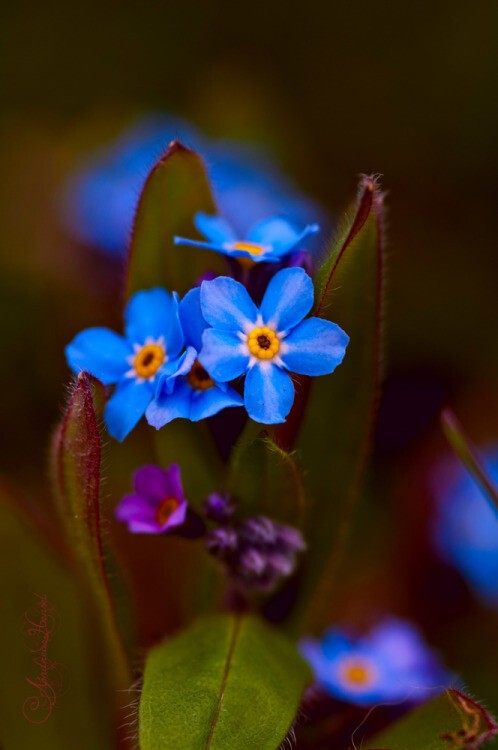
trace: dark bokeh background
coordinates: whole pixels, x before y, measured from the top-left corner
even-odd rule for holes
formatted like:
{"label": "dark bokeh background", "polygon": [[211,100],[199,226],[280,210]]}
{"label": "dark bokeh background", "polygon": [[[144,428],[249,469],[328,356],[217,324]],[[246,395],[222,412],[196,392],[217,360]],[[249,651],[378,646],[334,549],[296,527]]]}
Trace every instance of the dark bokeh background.
{"label": "dark bokeh background", "polygon": [[[376,482],[397,508],[410,483],[442,448],[437,433],[437,415],[444,402],[463,409],[470,431],[477,438],[498,436],[498,406],[492,401],[498,374],[496,225],[498,149],[498,4],[494,1],[441,0],[437,3],[359,2],[255,3],[239,8],[225,0],[208,3],[87,2],[76,7],[60,2],[33,3],[20,0],[5,7],[0,28],[1,65],[0,168],[0,318],[2,322],[2,463],[8,474],[29,491],[44,484],[47,437],[59,415],[68,376],[62,348],[77,330],[98,323],[119,324],[114,264],[74,245],[58,224],[55,207],[56,191],[88,151],[115,135],[133,117],[149,110],[166,110],[188,118],[208,134],[256,141],[266,145],[303,190],[337,216],[353,197],[359,172],[380,173],[388,193],[389,219],[386,384],[375,454]],[[379,590],[359,572],[358,592],[373,597]],[[391,597],[400,609],[410,613],[410,591]],[[494,627],[478,610],[472,629],[481,616],[485,629]],[[389,528],[378,532],[377,543],[389,536]],[[431,611],[425,613],[425,629],[431,629]],[[454,661],[462,650],[460,640],[453,648]],[[375,559],[374,543],[364,558]],[[479,696],[478,675],[471,688]]]}

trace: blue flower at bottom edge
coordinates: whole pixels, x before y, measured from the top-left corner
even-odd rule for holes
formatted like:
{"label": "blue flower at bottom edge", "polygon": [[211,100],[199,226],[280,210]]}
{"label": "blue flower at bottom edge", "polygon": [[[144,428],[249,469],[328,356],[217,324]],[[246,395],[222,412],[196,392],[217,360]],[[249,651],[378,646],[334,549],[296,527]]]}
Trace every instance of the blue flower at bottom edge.
{"label": "blue flower at bottom edge", "polygon": [[149,405],[146,412],[147,422],[158,429],[177,417],[197,421],[212,416],[225,408],[243,405],[243,400],[237,392],[225,383],[219,383],[212,379],[200,363],[197,357],[202,345],[202,335],[207,325],[202,315],[200,303],[200,288],[195,288],[189,291],[180,304],[179,311],[187,349],[180,359],[179,366],[173,373],[163,372],[158,379],[154,400]]}
{"label": "blue flower at bottom edge", "polygon": [[203,317],[212,327],[205,330],[202,336],[203,346],[198,359],[213,379],[219,383],[231,381],[247,372],[244,388],[244,404],[250,417],[255,421],[268,424],[284,422],[292,406],[294,398],[294,385],[288,372],[311,376],[324,375],[332,372],[343,360],[349,338],[335,323],[316,317],[303,320],[313,305],[314,291],[311,279],[302,268],[290,268],[279,271],[269,283],[259,309],[255,305],[244,286],[229,277],[219,277],[211,281],[204,281],[201,286],[200,298]]}
{"label": "blue flower at bottom edge", "polygon": [[422,701],[432,697],[450,684],[452,677],[444,669],[437,655],[426,645],[418,631],[411,623],[400,620],[389,618],[376,625],[368,634],[356,638],[339,628],[327,630],[321,640],[303,639],[300,644],[300,650],[311,666],[318,684],[333,697],[355,704],[366,706],[385,701]]}
{"label": "blue flower at bottom edge", "polygon": [[144,414],[154,395],[157,380],[160,374],[175,372],[179,365],[178,356],[184,345],[184,338],[180,323],[177,294],[172,295],[162,289],[157,288],[136,293],[130,300],[125,311],[125,337],[105,328],[93,328],[85,330],[76,336],[65,351],[68,364],[75,373],[86,371],[97,378],[105,385],[117,385],[114,393],[106,405],[104,416],[109,433],[119,440],[123,440]]}
{"label": "blue flower at bottom edge", "polygon": [[[434,482],[437,505],[433,528],[433,536],[436,547],[445,560],[455,566],[481,600],[490,607],[498,608],[498,513],[472,477],[463,466],[458,465],[453,472],[439,470]],[[498,484],[498,446],[494,445],[487,448],[484,453],[484,461],[491,480]]]}
{"label": "blue flower at bottom edge", "polygon": [[319,231],[319,226],[315,224],[306,226],[300,233],[285,219],[277,217],[268,218],[259,222],[249,230],[247,238],[243,239],[239,238],[231,225],[221,217],[200,212],[195,215],[195,224],[198,230],[207,237],[208,242],[192,240],[180,237],[175,237],[175,244],[186,245],[208,249],[233,257],[252,261],[256,263],[263,262],[277,262],[290,253],[298,250],[305,239]]}

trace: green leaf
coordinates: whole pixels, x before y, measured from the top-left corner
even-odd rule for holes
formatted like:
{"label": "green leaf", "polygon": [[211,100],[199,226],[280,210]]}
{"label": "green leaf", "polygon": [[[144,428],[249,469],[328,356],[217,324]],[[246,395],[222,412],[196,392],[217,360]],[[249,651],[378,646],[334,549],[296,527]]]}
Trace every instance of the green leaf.
{"label": "green leaf", "polygon": [[264,431],[253,437],[259,426],[252,423],[256,428],[246,432],[248,437],[238,442],[232,454],[228,484],[228,490],[237,500],[237,508],[240,515],[245,516],[262,513],[280,521],[285,521],[297,526],[302,526],[305,512],[305,497],[303,481],[295,453],[288,452],[282,448]]}
{"label": "green leaf", "polygon": [[183,468],[182,479],[186,496],[195,508],[200,509],[203,499],[211,492],[220,488],[223,476],[224,467],[215,447],[214,442],[207,426],[206,422],[194,423],[187,420],[178,419],[158,431],[155,436],[157,455],[160,463],[164,466],[174,462],[179,464]]}
{"label": "green leaf", "polygon": [[174,244],[174,235],[195,239],[200,237],[193,224],[194,215],[199,211],[217,213],[202,160],[198,155],[178,142],[172,142],[166,152],[158,161],[148,177],[140,197],[134,223],[129,259],[126,297],[130,296],[137,291],[159,286],[183,294],[191,287],[196,278],[208,269],[221,272],[224,268],[223,261],[219,254],[199,249]]}
{"label": "green leaf", "polygon": [[57,495],[67,538],[78,564],[79,570],[97,619],[101,621],[108,648],[108,659],[113,671],[117,689],[129,688],[131,678],[121,631],[113,588],[114,583],[117,579],[117,566],[113,563],[103,537],[100,496],[101,468],[102,453],[98,417],[104,398],[103,386],[84,372],[77,377],[63,419],[55,434],[52,449],[52,468]]}
{"label": "green leaf", "polygon": [[[105,656],[97,627],[88,606],[88,601],[80,585],[76,566],[68,549],[62,546],[53,531],[33,508],[26,508],[23,498],[12,496],[0,487],[0,588],[2,592],[0,657],[2,666],[2,678],[0,682],[0,719],[2,747],[15,749],[62,750],[69,748],[90,748],[94,750],[108,750],[116,745],[115,684],[110,685],[103,667]],[[47,672],[42,671],[44,654],[48,660]],[[42,685],[40,679],[44,676],[48,684]]]}
{"label": "green leaf", "polygon": [[420,706],[370,741],[365,750],[475,750],[497,735],[498,728],[493,718],[477,703],[456,690],[448,690],[441,696]]}
{"label": "green leaf", "polygon": [[141,750],[159,750],[166,748],[186,750],[275,750],[285,738],[293,723],[304,687],[312,680],[309,668],[299,655],[295,646],[284,636],[257,618],[226,615],[202,619],[181,635],[153,649],[147,658],[139,714],[139,733]]}
{"label": "green leaf", "polygon": [[332,375],[304,381],[299,390],[296,405],[288,427],[277,432],[277,440],[285,445],[291,442],[301,419],[302,423],[296,445],[300,452],[311,508],[306,535],[309,551],[296,618],[309,602],[317,581],[321,581],[307,616],[306,627],[322,628],[327,622],[329,615],[324,609],[334,598],[329,586],[335,583],[367,461],[378,401],[381,364],[381,324],[383,279],[383,231],[382,196],[374,178],[362,179],[356,206],[339,230],[325,261],[316,277],[316,297],[315,314],[333,321],[340,325],[351,338],[344,361]]}
{"label": "green leaf", "polygon": [[484,465],[480,459],[477,451],[465,433],[460,423],[454,414],[450,409],[444,409],[441,415],[441,423],[443,431],[449,443],[459,458],[471,474],[484,493],[498,510],[498,490],[493,481],[489,476]]}

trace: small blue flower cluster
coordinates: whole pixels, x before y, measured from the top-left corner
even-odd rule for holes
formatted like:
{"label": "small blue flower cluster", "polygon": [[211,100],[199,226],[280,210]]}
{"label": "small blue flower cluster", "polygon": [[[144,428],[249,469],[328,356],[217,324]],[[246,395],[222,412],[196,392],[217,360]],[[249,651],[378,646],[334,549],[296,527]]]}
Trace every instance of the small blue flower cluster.
{"label": "small blue flower cluster", "polygon": [[272,591],[283,577],[287,577],[295,571],[297,554],[305,549],[305,544],[301,534],[297,529],[276,522],[266,516],[255,516],[237,524],[233,521],[234,505],[228,496],[214,493],[207,498],[204,507],[206,518],[219,524],[207,533],[206,546],[211,555],[221,562],[227,574],[234,584],[244,589],[264,591]]}
{"label": "small blue flower cluster", "polygon": [[[349,338],[335,323],[316,317],[305,318],[313,306],[314,291],[311,279],[302,267],[280,269],[271,279],[258,308],[244,285],[227,275],[203,281],[200,287],[192,288],[181,301],[176,293],[157,288],[136,293],[128,303],[125,313],[125,335],[121,336],[105,328],[91,328],[80,333],[66,348],[67,361],[76,374],[84,369],[107,385],[117,386],[105,409],[105,420],[110,434],[122,441],[144,414],[151,425],[158,429],[178,417],[197,421],[211,416],[226,408],[244,405],[250,417],[257,422],[271,424],[284,422],[294,401],[294,385],[289,373],[313,376],[329,374],[342,362]],[[269,222],[271,239],[260,238],[265,247],[276,247],[275,223]],[[245,374],[243,393],[239,379]]]}

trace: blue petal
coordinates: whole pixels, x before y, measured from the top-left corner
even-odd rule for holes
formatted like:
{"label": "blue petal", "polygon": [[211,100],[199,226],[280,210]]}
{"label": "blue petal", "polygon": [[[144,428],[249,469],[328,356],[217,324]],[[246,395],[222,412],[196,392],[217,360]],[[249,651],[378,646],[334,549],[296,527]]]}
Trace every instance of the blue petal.
{"label": "blue petal", "polygon": [[204,281],[201,286],[201,307],[204,318],[212,326],[223,331],[249,331],[254,325],[258,316],[258,311],[244,286],[233,279],[222,276],[210,281]]}
{"label": "blue petal", "polygon": [[105,407],[104,417],[110,436],[122,441],[135,426],[144,414],[153,396],[153,386],[148,382],[137,383],[136,379],[132,379],[120,382],[115,392]]}
{"label": "blue petal", "polygon": [[199,355],[199,360],[214,381],[227,382],[238,377],[245,372],[249,364],[249,356],[245,349],[244,345],[236,334],[224,331],[219,331],[212,329],[207,329],[203,335],[203,347]]}
{"label": "blue petal", "polygon": [[168,364],[162,368],[160,379],[158,381],[154,397],[159,398],[163,395],[171,393],[175,386],[176,379],[189,373],[197,357],[197,351],[192,347],[188,347],[181,357],[173,362]]}
{"label": "blue petal", "polygon": [[206,390],[193,390],[191,404],[190,419],[193,421],[198,421],[214,415],[224,409],[230,407],[243,406],[243,398],[234,390],[228,387],[225,391],[215,386]]}
{"label": "blue petal", "polygon": [[264,220],[255,225],[251,230],[248,237],[248,241],[263,245],[271,245],[274,254],[281,256],[295,249],[306,237],[319,231],[319,226],[315,224],[307,226],[302,232],[298,232],[292,224],[282,218],[277,217]]}
{"label": "blue petal", "polygon": [[77,335],[65,350],[67,361],[71,369],[76,373],[85,370],[100,380],[104,385],[115,384],[130,367],[126,358],[134,353],[128,341],[123,337],[106,328],[97,327],[85,330]]}
{"label": "blue petal", "polygon": [[315,317],[302,321],[282,342],[281,349],[281,358],[285,366],[292,372],[305,375],[315,376],[329,374],[341,363],[344,357],[349,338],[339,326],[329,321]]}
{"label": "blue petal", "polygon": [[274,424],[284,422],[292,406],[294,398],[294,385],[289,375],[283,370],[272,364],[266,362],[262,364],[256,364],[248,371],[245,382],[244,395],[244,401],[248,414],[254,421],[266,424]]}
{"label": "blue petal", "polygon": [[260,310],[265,324],[278,331],[285,331],[297,325],[308,313],[313,305],[314,293],[312,280],[302,268],[287,268],[278,272],[269,283],[264,296]]}
{"label": "blue petal", "polygon": [[132,343],[143,344],[148,337],[155,339],[164,337],[168,357],[176,357],[183,345],[183,335],[180,323],[178,309],[178,298],[176,294],[171,295],[166,290],[158,288],[138,292],[130,299],[125,312],[125,324],[126,336]]}
{"label": "blue petal", "polygon": [[177,418],[189,418],[192,393],[192,388],[185,382],[180,380],[176,382],[173,392],[170,394],[163,393],[160,398],[154,399],[149,405],[146,412],[146,418],[149,424],[158,429]]}
{"label": "blue petal", "polygon": [[174,236],[174,245],[197,247],[198,248],[210,250],[229,255],[231,255],[231,251],[229,247],[225,247],[223,243],[214,243],[202,241],[194,240],[177,236]]}
{"label": "blue petal", "polygon": [[207,324],[202,314],[200,298],[200,286],[189,291],[185,296],[180,303],[179,309],[180,319],[183,330],[186,345],[191,345],[199,352],[202,345],[202,333],[207,328]]}
{"label": "blue petal", "polygon": [[203,212],[198,212],[195,216],[194,221],[195,225],[199,232],[203,234],[210,242],[218,245],[227,242],[234,242],[237,238],[233,229],[227,221],[219,216],[210,215]]}

